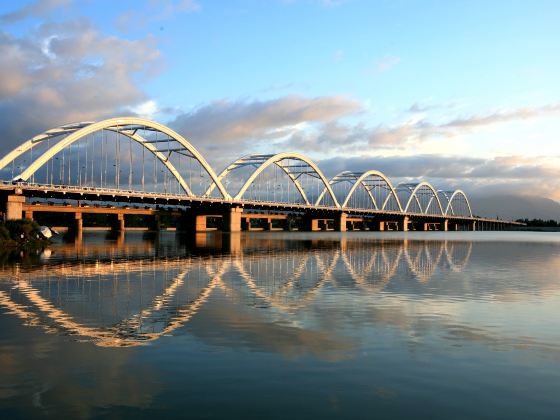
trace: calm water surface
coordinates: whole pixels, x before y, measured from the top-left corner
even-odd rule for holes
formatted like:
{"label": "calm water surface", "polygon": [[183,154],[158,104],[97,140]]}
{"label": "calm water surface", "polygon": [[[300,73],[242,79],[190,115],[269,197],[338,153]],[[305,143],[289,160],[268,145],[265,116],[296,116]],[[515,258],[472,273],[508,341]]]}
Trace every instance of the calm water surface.
{"label": "calm water surface", "polygon": [[187,240],[168,231],[155,238],[128,232],[126,238],[108,239],[101,233],[85,235],[82,243],[58,244],[36,255],[0,254],[0,417],[5,418],[42,417],[107,417],[276,418],[452,418],[557,419],[560,412],[560,234],[547,233],[475,232],[443,233],[256,233],[236,235],[202,235]]}

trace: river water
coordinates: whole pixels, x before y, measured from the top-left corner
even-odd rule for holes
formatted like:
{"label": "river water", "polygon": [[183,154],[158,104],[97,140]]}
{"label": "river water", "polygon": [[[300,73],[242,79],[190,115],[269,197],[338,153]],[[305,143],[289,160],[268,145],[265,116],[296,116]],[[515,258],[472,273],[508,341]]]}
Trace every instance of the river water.
{"label": "river water", "polygon": [[560,233],[469,232],[391,232],[305,233],[259,232],[234,235],[207,234],[184,239],[169,231],[153,237],[134,231],[123,238],[107,238],[104,233],[87,233],[79,243],[56,243],[44,251],[30,254],[0,253],[0,417],[5,418],[52,417],[88,418],[92,417],[271,418],[452,418],[557,419],[560,412]]}

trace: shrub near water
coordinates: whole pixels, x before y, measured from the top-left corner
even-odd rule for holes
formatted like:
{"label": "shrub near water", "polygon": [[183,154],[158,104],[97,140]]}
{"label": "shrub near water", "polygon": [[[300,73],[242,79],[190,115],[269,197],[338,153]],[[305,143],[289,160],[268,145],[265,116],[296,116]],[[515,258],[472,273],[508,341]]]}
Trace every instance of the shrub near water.
{"label": "shrub near water", "polygon": [[0,226],[0,243],[7,245],[16,245],[42,243],[46,241],[40,232],[40,226],[34,221],[23,219],[19,220],[11,220],[6,222]]}

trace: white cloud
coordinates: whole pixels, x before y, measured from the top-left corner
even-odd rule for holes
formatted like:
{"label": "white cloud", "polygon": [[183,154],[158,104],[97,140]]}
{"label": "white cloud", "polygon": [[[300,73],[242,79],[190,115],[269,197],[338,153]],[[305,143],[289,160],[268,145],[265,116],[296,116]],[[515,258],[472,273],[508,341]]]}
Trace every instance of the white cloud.
{"label": "white cloud", "polygon": [[325,123],[361,111],[361,104],[354,100],[341,96],[330,96],[311,98],[296,96],[286,96],[281,98],[264,101],[255,100],[251,101],[242,100],[238,101],[223,100],[214,102],[179,116],[170,123],[171,126],[187,134],[193,139],[209,143],[245,142],[253,140],[266,140],[282,138],[300,130],[302,123]]}
{"label": "white cloud", "polygon": [[161,22],[181,14],[197,12],[201,10],[201,5],[193,0],[148,0],[144,6],[140,5],[123,13],[116,18],[115,23],[118,30],[124,33],[129,31],[133,27],[143,27],[152,22]]}
{"label": "white cloud", "polygon": [[46,23],[20,38],[0,32],[0,66],[2,73],[0,80],[0,122],[3,128],[3,151],[33,135],[46,129],[66,123],[112,115],[133,104],[145,102],[148,98],[139,84],[157,74],[162,59],[152,37],[136,40],[126,40],[102,34],[87,20],[77,20],[58,24]]}
{"label": "white cloud", "polygon": [[38,0],[21,8],[9,13],[4,14],[0,16],[0,22],[7,24],[14,23],[30,17],[37,17],[45,15],[55,9],[67,6],[73,1],[71,0]]}
{"label": "white cloud", "polygon": [[138,116],[151,119],[156,114],[160,111],[156,101],[150,99],[150,100],[145,101],[133,106],[130,106],[126,108],[129,111]]}

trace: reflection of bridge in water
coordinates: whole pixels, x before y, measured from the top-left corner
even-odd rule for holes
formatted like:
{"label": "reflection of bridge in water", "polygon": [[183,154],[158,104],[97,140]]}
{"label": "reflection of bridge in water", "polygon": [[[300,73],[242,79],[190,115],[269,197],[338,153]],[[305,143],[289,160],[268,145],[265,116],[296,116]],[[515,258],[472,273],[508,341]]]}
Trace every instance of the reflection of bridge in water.
{"label": "reflection of bridge in water", "polygon": [[97,250],[70,264],[63,259],[24,269],[19,266],[4,269],[1,275],[6,281],[0,283],[0,305],[24,321],[26,325],[43,328],[47,331],[72,335],[100,346],[133,346],[159,339],[184,326],[208,303],[214,292],[221,291],[235,303],[248,304],[288,316],[309,306],[328,288],[349,288],[370,293],[383,291],[393,280],[414,278],[420,284],[427,283],[437,270],[460,271],[467,265],[472,249],[472,242],[436,241],[319,241],[315,243],[307,242],[305,247],[266,248],[257,243],[252,250],[247,246],[233,253],[184,257],[150,258],[128,256],[126,260],[103,260]]}

